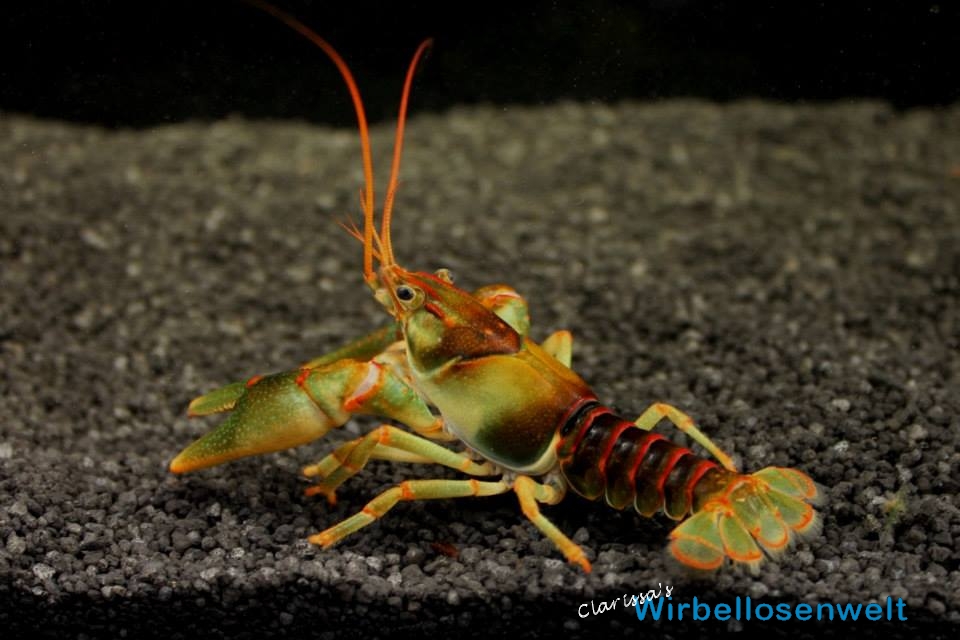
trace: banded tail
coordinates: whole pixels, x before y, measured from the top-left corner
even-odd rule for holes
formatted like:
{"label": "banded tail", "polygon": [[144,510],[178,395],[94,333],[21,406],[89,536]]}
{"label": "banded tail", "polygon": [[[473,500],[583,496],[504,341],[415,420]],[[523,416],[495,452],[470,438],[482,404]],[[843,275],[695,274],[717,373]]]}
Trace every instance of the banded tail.
{"label": "banded tail", "polygon": [[570,418],[561,430],[558,454],[562,473],[573,490],[591,500],[603,497],[611,507],[622,509],[632,504],[641,515],[651,517],[661,511],[671,519],[686,520],[671,532],[669,550],[678,561],[691,568],[710,571],[719,568],[726,558],[756,568],[768,557],[776,557],[798,536],[815,534],[821,525],[819,517],[811,504],[816,504],[820,496],[817,486],[808,476],[794,469],[773,467],[748,475],[729,470],[671,442],[662,435],[644,430],[598,403],[586,403]]}

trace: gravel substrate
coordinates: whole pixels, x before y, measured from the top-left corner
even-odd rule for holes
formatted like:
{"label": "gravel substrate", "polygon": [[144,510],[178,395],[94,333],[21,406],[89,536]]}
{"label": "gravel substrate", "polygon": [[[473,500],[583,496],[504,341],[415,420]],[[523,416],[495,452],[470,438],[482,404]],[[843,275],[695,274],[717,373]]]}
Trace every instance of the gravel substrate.
{"label": "gravel substrate", "polygon": [[[400,262],[422,270],[449,267],[465,287],[508,281],[529,299],[537,338],[563,327],[575,332],[574,366],[604,400],[632,416],[657,399],[682,407],[748,470],[775,465],[800,467],[826,488],[822,532],[756,574],[729,566],[710,579],[691,577],[669,562],[664,548],[671,523],[571,497],[545,513],[586,548],[595,570],[588,576],[566,563],[523,517],[512,496],[399,505],[388,517],[324,552],[303,539],[358,510],[375,493],[404,478],[452,476],[430,467],[377,463],[342,487],[336,507],[306,496],[298,469],[374,423],[362,420],[311,445],[175,478],[165,470],[172,456],[216,422],[186,420],[185,405],[195,395],[257,373],[288,369],[380,324],[383,314],[360,281],[360,248],[333,223],[335,217],[355,211],[361,177],[355,132],[291,123],[228,121],[115,132],[6,114],[0,121],[0,626],[8,638],[39,630],[58,637],[248,638],[437,633],[458,627],[485,635],[581,637],[598,631],[635,637],[655,625],[621,609],[581,619],[578,606],[671,584],[674,600],[862,603],[903,598],[908,621],[797,623],[661,621],[659,632],[677,637],[730,628],[787,636],[882,631],[884,635],[952,637],[960,626],[960,397],[960,107],[899,113],[880,103],[798,106],[746,102],[726,105],[676,101],[650,105],[561,105],[538,109],[474,108],[412,118],[393,238]],[[380,169],[387,170],[392,127],[373,131]]]}

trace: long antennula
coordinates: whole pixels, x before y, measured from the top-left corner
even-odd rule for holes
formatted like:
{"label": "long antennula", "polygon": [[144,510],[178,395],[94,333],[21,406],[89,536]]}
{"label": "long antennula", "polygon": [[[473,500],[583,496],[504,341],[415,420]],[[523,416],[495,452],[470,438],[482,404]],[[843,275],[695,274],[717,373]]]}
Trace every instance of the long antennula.
{"label": "long antennula", "polygon": [[384,264],[394,264],[394,259],[390,229],[390,225],[393,205],[398,185],[400,162],[402,153],[403,137],[409,96],[415,71],[419,61],[432,44],[432,39],[428,38],[419,45],[408,68],[401,99],[396,132],[391,172],[385,199],[381,223],[382,225],[380,235],[384,251]]}
{"label": "long antennula", "polygon": [[308,27],[292,16],[262,0],[244,0],[244,2],[264,11],[277,18],[302,35],[324,51],[337,67],[347,85],[357,115],[365,184],[364,196],[361,200],[364,216],[364,229],[363,233],[364,251],[363,264],[364,276],[368,283],[374,281],[373,261],[375,228],[374,223],[374,180],[372,158],[367,119],[358,87],[346,63],[331,45]]}

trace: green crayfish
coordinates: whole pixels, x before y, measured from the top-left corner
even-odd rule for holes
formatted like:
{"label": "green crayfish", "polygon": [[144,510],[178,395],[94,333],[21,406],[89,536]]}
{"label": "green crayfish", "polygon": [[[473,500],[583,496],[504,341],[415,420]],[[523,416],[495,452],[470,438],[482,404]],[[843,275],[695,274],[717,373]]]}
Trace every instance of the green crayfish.
{"label": "green crayfish", "polygon": [[[740,474],[729,457],[696,427],[687,415],[668,405],[656,403],[631,422],[600,403],[586,383],[571,368],[571,333],[559,330],[539,345],[530,339],[527,303],[514,289],[500,284],[469,292],[456,286],[447,270],[430,273],[408,271],[396,263],[390,235],[391,212],[396,192],[406,110],[414,69],[430,42],[421,43],[411,62],[403,88],[392,167],[378,231],[375,222],[374,183],[367,123],[357,86],[345,62],[329,44],[294,18],[258,0],[249,0],[291,26],[323,49],[338,67],[351,93],[359,124],[365,180],[362,230],[353,225],[346,230],[363,243],[363,270],[366,284],[394,320],[386,327],[293,370],[234,383],[191,401],[190,416],[233,411],[221,425],[183,450],[169,465],[178,474],[249,456],[306,444],[361,413],[404,424],[409,430],[386,424],[341,446],[303,472],[318,482],[306,491],[333,499],[337,488],[373,459],[438,464],[460,471],[470,479],[411,479],[381,493],[354,515],[309,539],[325,548],[381,518],[399,501],[495,495],[514,491],[525,516],[574,564],[591,571],[585,552],[540,512],[540,504],[557,504],[569,490],[591,500],[603,497],[615,509],[631,506],[647,517],[661,511],[681,523],[670,534],[669,552],[684,565],[703,570],[717,569],[726,559],[754,566],[784,550],[797,535],[817,532],[820,520],[812,505],[820,495],[817,485],[799,470],[771,467],[752,474]],[[710,452],[713,459],[703,458],[651,431],[664,418]],[[454,452],[439,443],[460,441],[470,453]]]}

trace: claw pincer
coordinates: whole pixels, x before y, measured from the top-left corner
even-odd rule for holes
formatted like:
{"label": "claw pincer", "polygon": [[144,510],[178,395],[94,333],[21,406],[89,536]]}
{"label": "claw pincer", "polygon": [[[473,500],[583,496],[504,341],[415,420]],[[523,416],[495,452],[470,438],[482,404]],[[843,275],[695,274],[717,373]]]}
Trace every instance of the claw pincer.
{"label": "claw pincer", "polygon": [[204,436],[182,451],[170,464],[170,470],[175,473],[182,473],[215,465],[246,456],[276,451],[301,445],[323,436],[337,422],[322,410],[296,381],[299,372],[286,372],[263,377],[250,386],[243,383],[235,383],[194,400],[190,407],[190,415],[204,415],[215,412],[232,411],[228,418],[213,431]]}

